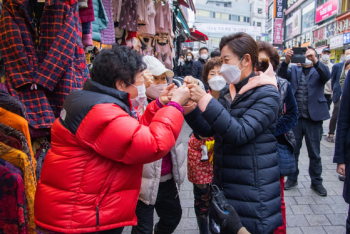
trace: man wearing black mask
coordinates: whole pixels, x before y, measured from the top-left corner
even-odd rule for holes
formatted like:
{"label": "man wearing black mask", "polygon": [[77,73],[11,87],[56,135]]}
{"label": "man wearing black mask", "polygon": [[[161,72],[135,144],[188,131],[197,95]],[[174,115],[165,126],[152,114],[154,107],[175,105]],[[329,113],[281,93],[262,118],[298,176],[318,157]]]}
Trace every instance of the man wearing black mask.
{"label": "man wearing black mask", "polygon": [[298,123],[293,129],[297,143],[295,151],[295,157],[297,165],[297,171],[291,176],[289,176],[287,181],[285,184],[285,190],[289,190],[298,184],[298,176],[299,172],[298,165],[298,160],[304,135],[308,151],[308,155],[310,159],[309,172],[311,179],[311,187],[319,196],[327,196],[327,192],[322,184],[323,180],[321,176],[322,172],[322,166],[320,154],[320,143],[322,136],[322,125],[323,121],[330,118],[326,99],[324,96],[324,86],[330,78],[329,68],[317,60],[317,53],[312,47],[308,47],[306,54],[306,61],[300,66],[293,66],[288,70],[288,65],[291,61],[293,50],[288,50],[285,55],[285,60],[281,64],[278,74],[281,77],[286,79],[291,83],[295,97],[297,101],[299,113],[299,118]]}

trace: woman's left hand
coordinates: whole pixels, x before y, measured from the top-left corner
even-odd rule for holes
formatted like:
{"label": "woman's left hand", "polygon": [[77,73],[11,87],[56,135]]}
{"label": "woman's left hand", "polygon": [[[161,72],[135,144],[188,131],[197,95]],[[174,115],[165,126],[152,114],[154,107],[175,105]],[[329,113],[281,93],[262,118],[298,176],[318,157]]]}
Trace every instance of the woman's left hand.
{"label": "woman's left hand", "polygon": [[197,85],[200,83],[196,80],[198,79],[196,79],[191,76],[186,76],[184,79],[184,83],[188,84],[186,85],[192,84],[196,84]]}
{"label": "woman's left hand", "polygon": [[153,85],[153,76],[149,70],[145,70],[144,73],[144,81],[145,87],[146,89],[151,86],[152,83]]}
{"label": "woman's left hand", "polygon": [[164,105],[167,105],[170,101],[173,93],[174,93],[175,88],[175,84],[170,84],[172,85],[167,86],[162,92],[159,97],[159,101]]}
{"label": "woman's left hand", "polygon": [[189,88],[191,97],[191,100],[195,102],[199,102],[199,100],[201,100],[207,93],[199,86],[195,84],[191,84],[186,86]]}

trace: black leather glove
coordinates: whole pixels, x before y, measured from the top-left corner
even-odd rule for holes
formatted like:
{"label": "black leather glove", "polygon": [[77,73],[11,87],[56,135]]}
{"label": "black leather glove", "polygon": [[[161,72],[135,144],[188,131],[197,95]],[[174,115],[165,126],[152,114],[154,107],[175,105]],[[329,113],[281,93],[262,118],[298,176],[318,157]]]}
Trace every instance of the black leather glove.
{"label": "black leather glove", "polygon": [[216,203],[217,202],[212,202],[212,210],[216,215],[221,228],[221,232],[224,233],[237,234],[239,230],[243,227],[241,223],[240,219],[237,213],[234,208],[230,205],[226,204],[225,208],[227,213],[226,213],[220,209]]}

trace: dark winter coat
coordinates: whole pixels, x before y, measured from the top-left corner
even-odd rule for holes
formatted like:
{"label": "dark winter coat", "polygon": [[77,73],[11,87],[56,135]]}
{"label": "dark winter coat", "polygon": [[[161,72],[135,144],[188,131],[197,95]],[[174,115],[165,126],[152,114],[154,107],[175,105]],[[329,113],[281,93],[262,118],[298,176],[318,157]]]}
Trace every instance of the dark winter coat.
{"label": "dark winter coat", "polygon": [[183,68],[183,76],[191,76],[192,74],[192,69],[194,61],[192,60],[188,61],[186,58]]}
{"label": "dark winter coat", "polygon": [[343,196],[346,202],[350,204],[350,186],[349,182],[350,178],[350,79],[348,74],[344,83],[343,90],[338,117],[337,127],[336,134],[335,151],[333,161],[335,163],[342,164],[346,165],[345,173],[346,175],[343,192]]}
{"label": "dark winter coat", "polygon": [[[318,61],[310,71],[307,85],[308,89],[308,109],[310,116],[313,121],[322,121],[330,118],[329,112],[326,99],[324,96],[324,87],[327,82],[330,78],[329,68],[323,64]],[[278,71],[278,76],[288,80],[291,83],[294,95],[295,95],[297,90],[299,86],[300,80],[302,76],[303,68],[300,66],[293,66],[288,70],[288,65],[283,61]]]}
{"label": "dark winter coat", "polygon": [[340,78],[343,68],[345,64],[344,62],[340,62],[342,63],[338,63],[333,66],[331,74],[331,81],[333,93],[333,101],[334,103],[338,101],[342,93],[342,91],[340,83]]}
{"label": "dark winter coat", "polygon": [[[276,138],[279,144],[280,149],[279,152],[279,164],[282,175],[286,176],[290,174],[290,173],[294,173],[296,168],[294,156],[293,155],[296,144],[295,136],[292,129],[298,122],[298,109],[291,85],[288,81],[282,78],[277,77],[277,82],[280,95],[280,100],[279,117],[275,133]],[[285,154],[282,153],[285,152]]]}
{"label": "dark winter coat", "polygon": [[213,183],[219,186],[223,191],[228,203],[234,207],[240,216],[242,223],[250,233],[271,233],[277,227],[282,225],[280,189],[280,172],[278,164],[277,141],[273,134],[277,123],[278,116],[280,95],[275,87],[271,85],[267,85],[254,88],[235,98],[233,103],[228,86],[224,88],[218,100],[212,98],[203,114],[198,108],[184,116],[186,120],[195,133],[203,137],[209,137],[215,135],[214,158],[214,172]]}
{"label": "dark winter coat", "polygon": [[193,76],[193,77],[201,80],[202,81],[203,81],[202,74],[206,61],[200,58],[196,61],[194,61],[192,67],[191,72],[191,76]]}

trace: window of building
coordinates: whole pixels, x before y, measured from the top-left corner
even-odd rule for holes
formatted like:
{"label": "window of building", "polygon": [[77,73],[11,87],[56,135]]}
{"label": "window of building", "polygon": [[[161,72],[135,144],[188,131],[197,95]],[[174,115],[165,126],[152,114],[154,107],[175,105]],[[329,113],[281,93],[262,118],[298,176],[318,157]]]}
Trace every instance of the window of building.
{"label": "window of building", "polygon": [[220,4],[218,3],[216,3],[216,6],[220,6]]}
{"label": "window of building", "polygon": [[260,41],[261,39],[261,37],[260,36],[256,36],[256,41]]}
{"label": "window of building", "polygon": [[197,16],[206,17],[210,17],[210,11],[200,10],[196,10],[196,14]]}
{"label": "window of building", "polygon": [[250,23],[250,17],[247,17],[247,23]]}
{"label": "window of building", "polygon": [[242,16],[240,16],[240,20],[238,21],[243,22],[244,22],[244,17]]}
{"label": "window of building", "polygon": [[221,17],[222,13],[216,12],[215,13],[215,18],[217,19],[221,19]]}
{"label": "window of building", "polygon": [[237,21],[240,21],[240,18],[242,17],[238,16],[237,17]]}
{"label": "window of building", "polygon": [[302,33],[303,33],[310,30],[312,26],[314,26],[315,13],[314,8],[315,10],[315,2],[312,2],[312,3],[305,7],[302,11]]}
{"label": "window of building", "polygon": [[221,19],[225,20],[229,20],[229,14],[223,13],[221,15]]}
{"label": "window of building", "polygon": [[228,7],[228,4],[226,3],[225,2],[224,7]]}
{"label": "window of building", "polygon": [[253,26],[255,26],[255,21],[253,21]]}
{"label": "window of building", "polygon": [[262,8],[258,8],[258,14],[262,14]]}
{"label": "window of building", "polygon": [[346,0],[342,1],[342,13],[343,13],[350,10],[350,0]]}
{"label": "window of building", "polygon": [[257,22],[257,26],[260,27],[261,27],[261,22]]}
{"label": "window of building", "polygon": [[239,20],[237,19],[237,15],[231,15],[231,16],[230,20],[235,21]]}

